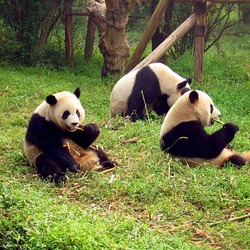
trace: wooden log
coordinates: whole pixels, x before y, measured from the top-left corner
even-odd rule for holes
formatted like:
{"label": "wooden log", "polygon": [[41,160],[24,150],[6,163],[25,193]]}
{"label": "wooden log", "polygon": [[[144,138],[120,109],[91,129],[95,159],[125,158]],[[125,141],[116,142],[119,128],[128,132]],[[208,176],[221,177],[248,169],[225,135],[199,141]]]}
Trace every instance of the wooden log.
{"label": "wooden log", "polygon": [[91,16],[89,16],[88,21],[87,33],[85,41],[85,48],[84,55],[84,59],[88,61],[91,61],[92,57],[94,44],[95,34],[96,26]]}
{"label": "wooden log", "polygon": [[[69,66],[73,66],[73,28],[72,19],[72,15],[65,15],[65,40],[66,54],[65,56],[66,62]],[[71,4],[72,6],[72,0],[65,0],[64,5],[64,10],[66,13],[70,13],[72,10]]]}
{"label": "wooden log", "polygon": [[147,46],[147,45],[155,32],[156,29],[158,25],[168,6],[170,2],[170,0],[160,0],[153,14],[150,19],[150,20],[142,37],[142,38],[136,48],[129,62],[126,67],[125,72],[128,72],[140,61],[141,57]]}
{"label": "wooden log", "polygon": [[205,22],[206,14],[205,16],[206,10],[206,3],[199,2],[195,4],[196,23],[195,28],[195,53],[194,72],[194,79],[198,82],[202,82],[203,80],[203,59],[205,42],[206,24],[206,20]]}
{"label": "wooden log", "polygon": [[[166,52],[172,46],[183,36],[196,24],[196,14],[194,13],[186,20],[172,33],[153,51],[142,61],[135,67],[131,70],[133,70],[137,69],[154,62],[157,62]],[[216,3],[208,3],[206,11],[206,14],[210,11],[215,4]]]}

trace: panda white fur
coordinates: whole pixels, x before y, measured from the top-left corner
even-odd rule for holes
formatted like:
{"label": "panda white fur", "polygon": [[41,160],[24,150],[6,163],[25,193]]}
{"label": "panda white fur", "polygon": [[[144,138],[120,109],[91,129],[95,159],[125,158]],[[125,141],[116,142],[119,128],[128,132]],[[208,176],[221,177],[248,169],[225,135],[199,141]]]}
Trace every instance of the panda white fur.
{"label": "panda white fur", "polygon": [[[108,168],[114,167],[114,164],[101,149],[90,147],[99,135],[100,131],[97,125],[93,124],[81,125],[80,123],[85,119],[85,112],[79,100],[80,94],[80,90],[78,87],[74,93],[64,91],[47,96],[45,101],[38,106],[31,117],[28,126],[24,142],[24,152],[30,164],[36,167],[39,175],[44,178],[50,178],[57,183],[61,180],[65,180],[65,172],[67,169],[73,172],[77,172],[80,167],[84,166],[84,159],[86,159],[86,164],[93,163],[98,163]],[[69,151],[74,150],[75,153],[75,145],[81,148],[81,154],[87,157],[82,158],[80,165]],[[69,147],[64,146],[69,144]]]}
{"label": "panda white fur", "polygon": [[161,63],[153,63],[151,64],[130,72],[121,78],[114,86],[110,98],[110,103],[111,117],[115,117],[116,115],[129,116],[133,122],[144,117],[145,113],[145,105],[149,111],[154,110],[159,115],[166,114],[170,108],[181,95],[190,89],[189,84],[191,83],[191,79],[185,79],[174,72],[167,66]]}
{"label": "panda white fur", "polygon": [[232,123],[225,123],[222,128],[210,135],[205,131],[204,126],[208,126],[213,125],[214,119],[218,119],[222,113],[215,107],[211,98],[205,93],[201,91],[195,90],[194,91],[190,91],[181,96],[168,112],[161,127],[160,134],[161,146],[162,150],[174,157],[180,158],[182,162],[194,166],[207,162],[216,166],[222,166],[229,162],[233,164],[238,168],[250,162],[250,152],[246,152],[242,154],[237,153],[232,151],[228,148],[228,144],[232,141],[235,135],[238,130],[238,126]]}

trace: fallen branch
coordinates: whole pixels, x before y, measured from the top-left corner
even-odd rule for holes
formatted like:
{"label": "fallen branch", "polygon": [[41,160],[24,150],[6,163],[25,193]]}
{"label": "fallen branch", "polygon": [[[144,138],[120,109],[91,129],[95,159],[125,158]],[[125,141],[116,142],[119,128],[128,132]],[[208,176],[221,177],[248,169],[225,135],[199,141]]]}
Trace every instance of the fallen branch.
{"label": "fallen branch", "polygon": [[[113,167],[113,168],[102,170],[102,168],[99,169],[99,172],[102,174],[106,174],[111,172],[117,167]],[[115,178],[111,176],[111,180],[113,178]],[[113,183],[113,180],[112,181]]]}
{"label": "fallen branch", "polygon": [[138,138],[133,138],[129,139],[126,139],[120,142],[123,143],[136,143],[138,140]]}
{"label": "fallen branch", "polygon": [[223,220],[212,223],[209,223],[209,226],[213,226],[226,222],[232,222],[242,220],[250,217],[250,213],[242,216],[231,218],[230,218],[227,220]]}

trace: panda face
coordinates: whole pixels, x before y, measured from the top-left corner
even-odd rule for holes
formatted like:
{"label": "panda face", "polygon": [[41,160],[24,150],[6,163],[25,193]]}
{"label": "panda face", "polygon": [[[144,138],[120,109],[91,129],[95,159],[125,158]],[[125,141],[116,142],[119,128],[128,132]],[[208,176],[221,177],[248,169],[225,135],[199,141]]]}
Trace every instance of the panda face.
{"label": "panda face", "polygon": [[79,98],[80,94],[80,92],[77,96],[75,92],[74,94],[65,91],[65,92],[56,93],[56,94],[48,96],[46,100],[48,107],[48,113],[47,117],[50,118],[46,120],[50,120],[58,126],[62,131],[66,131],[66,130],[71,132],[75,131],[77,126],[84,120],[85,116],[85,112],[78,98]]}
{"label": "panda face", "polygon": [[185,122],[190,123],[188,122],[198,121],[203,126],[210,126],[214,124],[214,119],[218,119],[221,114],[219,110],[215,107],[213,102],[211,98],[204,92],[197,90],[193,90],[187,92],[182,95],[170,109],[166,115],[162,124],[160,132],[160,137],[164,136],[167,133],[172,129]]}
{"label": "panda face", "polygon": [[62,109],[58,110],[59,114],[58,118],[56,119],[59,121],[57,121],[59,125],[62,130],[75,131],[76,128],[83,119],[84,117],[83,113],[84,113],[83,109],[81,107],[72,105],[69,109],[66,110]]}
{"label": "panda face", "polygon": [[189,94],[189,98],[190,102],[193,106],[194,111],[197,119],[204,125],[202,126],[210,126],[214,124],[214,119],[218,119],[221,115],[220,111],[215,107],[213,102],[211,98],[204,92],[196,90],[197,91],[191,91]]}

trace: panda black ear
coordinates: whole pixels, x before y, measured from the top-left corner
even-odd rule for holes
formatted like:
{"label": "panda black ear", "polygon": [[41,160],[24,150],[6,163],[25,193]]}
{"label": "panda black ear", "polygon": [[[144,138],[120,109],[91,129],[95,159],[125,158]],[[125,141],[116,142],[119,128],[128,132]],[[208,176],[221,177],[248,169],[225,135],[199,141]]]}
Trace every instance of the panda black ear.
{"label": "panda black ear", "polygon": [[192,79],[191,78],[187,78],[185,81],[181,82],[177,85],[177,89],[181,89],[185,87],[188,82],[189,85],[192,81]]}
{"label": "panda black ear", "polygon": [[188,84],[191,84],[192,80],[192,78],[187,78],[186,80]]}
{"label": "panda black ear", "polygon": [[54,95],[50,95],[46,97],[46,102],[51,105],[55,105],[57,102],[57,100],[55,96]]}
{"label": "panda black ear", "polygon": [[186,79],[185,81],[178,83],[177,88],[179,90],[185,87],[187,83]]}
{"label": "panda black ear", "polygon": [[191,103],[195,103],[199,98],[198,96],[198,92],[194,90],[192,91],[191,91],[189,95],[189,99]]}
{"label": "panda black ear", "polygon": [[74,92],[75,96],[79,99],[79,98],[81,94],[80,88],[76,88],[76,90]]}

